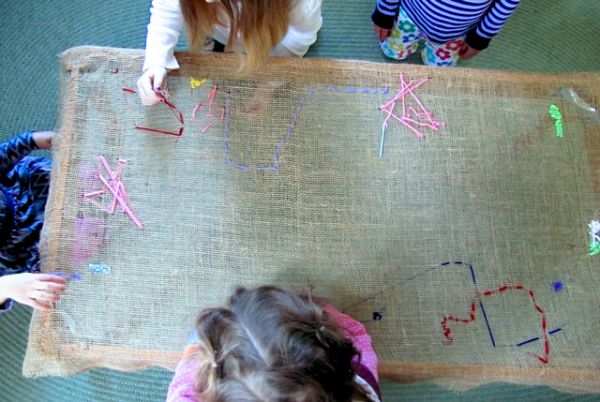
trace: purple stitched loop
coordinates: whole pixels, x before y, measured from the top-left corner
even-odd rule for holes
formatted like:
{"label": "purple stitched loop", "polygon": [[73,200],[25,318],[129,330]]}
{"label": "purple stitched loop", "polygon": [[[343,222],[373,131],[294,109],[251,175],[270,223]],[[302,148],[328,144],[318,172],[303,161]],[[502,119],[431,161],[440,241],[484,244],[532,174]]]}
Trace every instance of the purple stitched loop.
{"label": "purple stitched loop", "polygon": [[276,172],[278,171],[278,169],[272,166],[258,166],[257,165],[256,170],[266,170]]}
{"label": "purple stitched loop", "polygon": [[[291,117],[290,123],[287,128],[286,133],[281,139],[274,153],[272,166],[252,166],[244,164],[237,164],[229,157],[230,146],[228,142],[230,131],[231,97],[230,92],[226,91],[226,104],[224,110],[224,119],[225,119],[223,132],[224,140],[224,148],[226,156],[225,160],[227,164],[231,165],[238,169],[243,170],[270,171],[275,172],[279,172],[280,157],[287,140],[293,136],[297,125],[299,121],[299,115],[305,105],[307,97],[315,95],[318,90],[325,91],[338,92],[337,88],[333,86],[325,86],[317,88],[313,88],[307,91],[307,93],[300,98]],[[389,88],[362,88],[348,87],[344,92],[351,93],[361,93],[376,94],[378,93],[385,94],[389,93]]]}

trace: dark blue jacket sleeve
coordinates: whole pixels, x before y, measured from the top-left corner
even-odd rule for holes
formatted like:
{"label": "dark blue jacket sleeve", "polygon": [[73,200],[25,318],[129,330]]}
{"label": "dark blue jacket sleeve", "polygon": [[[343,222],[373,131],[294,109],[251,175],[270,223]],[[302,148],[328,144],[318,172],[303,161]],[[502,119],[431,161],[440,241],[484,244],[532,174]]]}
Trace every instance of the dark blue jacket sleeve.
{"label": "dark blue jacket sleeve", "polygon": [[374,11],[372,14],[371,18],[374,24],[382,28],[387,29],[392,29],[399,10],[400,4],[400,0],[378,0]]}
{"label": "dark blue jacket sleeve", "polygon": [[487,48],[492,38],[501,30],[505,23],[517,8],[521,0],[494,0],[491,5],[478,24],[467,33],[466,40],[467,44],[472,48],[479,50]]}
{"label": "dark blue jacket sleeve", "polygon": [[13,305],[13,300],[11,299],[7,299],[4,303],[0,304],[0,314],[4,313],[11,310]]}
{"label": "dark blue jacket sleeve", "polygon": [[33,132],[29,131],[16,136],[0,145],[0,175],[5,176],[14,166],[17,162],[34,150],[38,149],[33,139]]}

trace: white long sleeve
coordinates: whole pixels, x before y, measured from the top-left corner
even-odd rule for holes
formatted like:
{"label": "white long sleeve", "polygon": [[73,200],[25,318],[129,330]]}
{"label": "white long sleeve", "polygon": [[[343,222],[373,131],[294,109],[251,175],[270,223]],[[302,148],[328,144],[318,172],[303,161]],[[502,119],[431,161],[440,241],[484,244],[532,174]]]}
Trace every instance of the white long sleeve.
{"label": "white long sleeve", "polygon": [[150,12],[151,14],[150,21],[147,27],[147,34],[145,56],[143,71],[151,67],[157,66],[164,67],[171,70],[179,68],[179,65],[173,54],[175,47],[177,44],[183,28],[183,19],[179,3],[179,0],[153,0]]}
{"label": "white long sleeve", "polygon": [[291,11],[290,16],[290,25],[286,34],[282,40],[270,53],[272,56],[292,56],[303,57],[307,52],[310,46],[316,42],[317,34],[322,25],[322,19],[321,12],[322,0],[300,0]]}

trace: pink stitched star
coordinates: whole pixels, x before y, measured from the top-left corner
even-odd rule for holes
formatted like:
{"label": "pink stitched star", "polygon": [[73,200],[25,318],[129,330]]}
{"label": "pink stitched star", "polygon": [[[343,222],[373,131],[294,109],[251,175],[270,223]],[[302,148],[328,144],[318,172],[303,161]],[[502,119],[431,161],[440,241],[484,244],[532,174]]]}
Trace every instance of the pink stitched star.
{"label": "pink stitched star", "polygon": [[[420,99],[415,95],[414,90],[429,80],[428,78],[406,82],[402,74],[400,78],[401,89],[392,99],[380,106],[380,109],[387,114],[384,120],[383,125],[387,128],[388,121],[392,118],[398,121],[419,137],[424,137],[424,133],[417,127],[427,127],[435,131],[446,124],[435,120],[432,113],[425,107]],[[401,103],[401,111],[397,114],[395,110],[398,103]],[[413,102],[416,106],[410,106],[408,102]]]}
{"label": "pink stitched star", "polygon": [[[115,171],[112,170],[104,157],[100,155],[98,158],[100,165],[98,169],[98,177],[105,187],[99,190],[84,194],[84,198],[102,210],[110,214],[114,213],[118,204],[122,211],[128,215],[139,228],[144,228],[143,224],[129,206],[129,202],[121,176],[127,161],[119,158],[117,167]],[[103,205],[92,197],[96,197],[102,200],[107,192],[112,194],[112,199],[107,205]],[[108,180],[101,172],[101,168],[104,168],[105,172],[108,176]]]}

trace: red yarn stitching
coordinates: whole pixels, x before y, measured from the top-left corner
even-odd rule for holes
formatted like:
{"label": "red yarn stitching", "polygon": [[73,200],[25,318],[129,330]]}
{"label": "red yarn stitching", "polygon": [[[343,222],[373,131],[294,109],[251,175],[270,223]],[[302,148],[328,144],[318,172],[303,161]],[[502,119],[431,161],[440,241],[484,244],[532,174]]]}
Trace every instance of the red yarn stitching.
{"label": "red yarn stitching", "polygon": [[534,308],[541,318],[541,324],[543,335],[543,355],[532,354],[536,359],[543,364],[548,364],[550,356],[550,348],[547,327],[547,320],[543,308],[536,302],[533,290],[527,289],[522,285],[504,284],[496,289],[483,291],[478,291],[476,296],[471,301],[470,313],[468,318],[463,318],[451,316],[444,316],[440,323],[441,323],[443,335],[447,339],[446,343],[450,344],[453,342],[452,331],[448,323],[452,321],[464,324],[468,324],[476,320],[476,316],[475,315],[478,301],[480,300],[481,296],[488,297],[511,290],[518,291],[526,291],[530,298]]}

